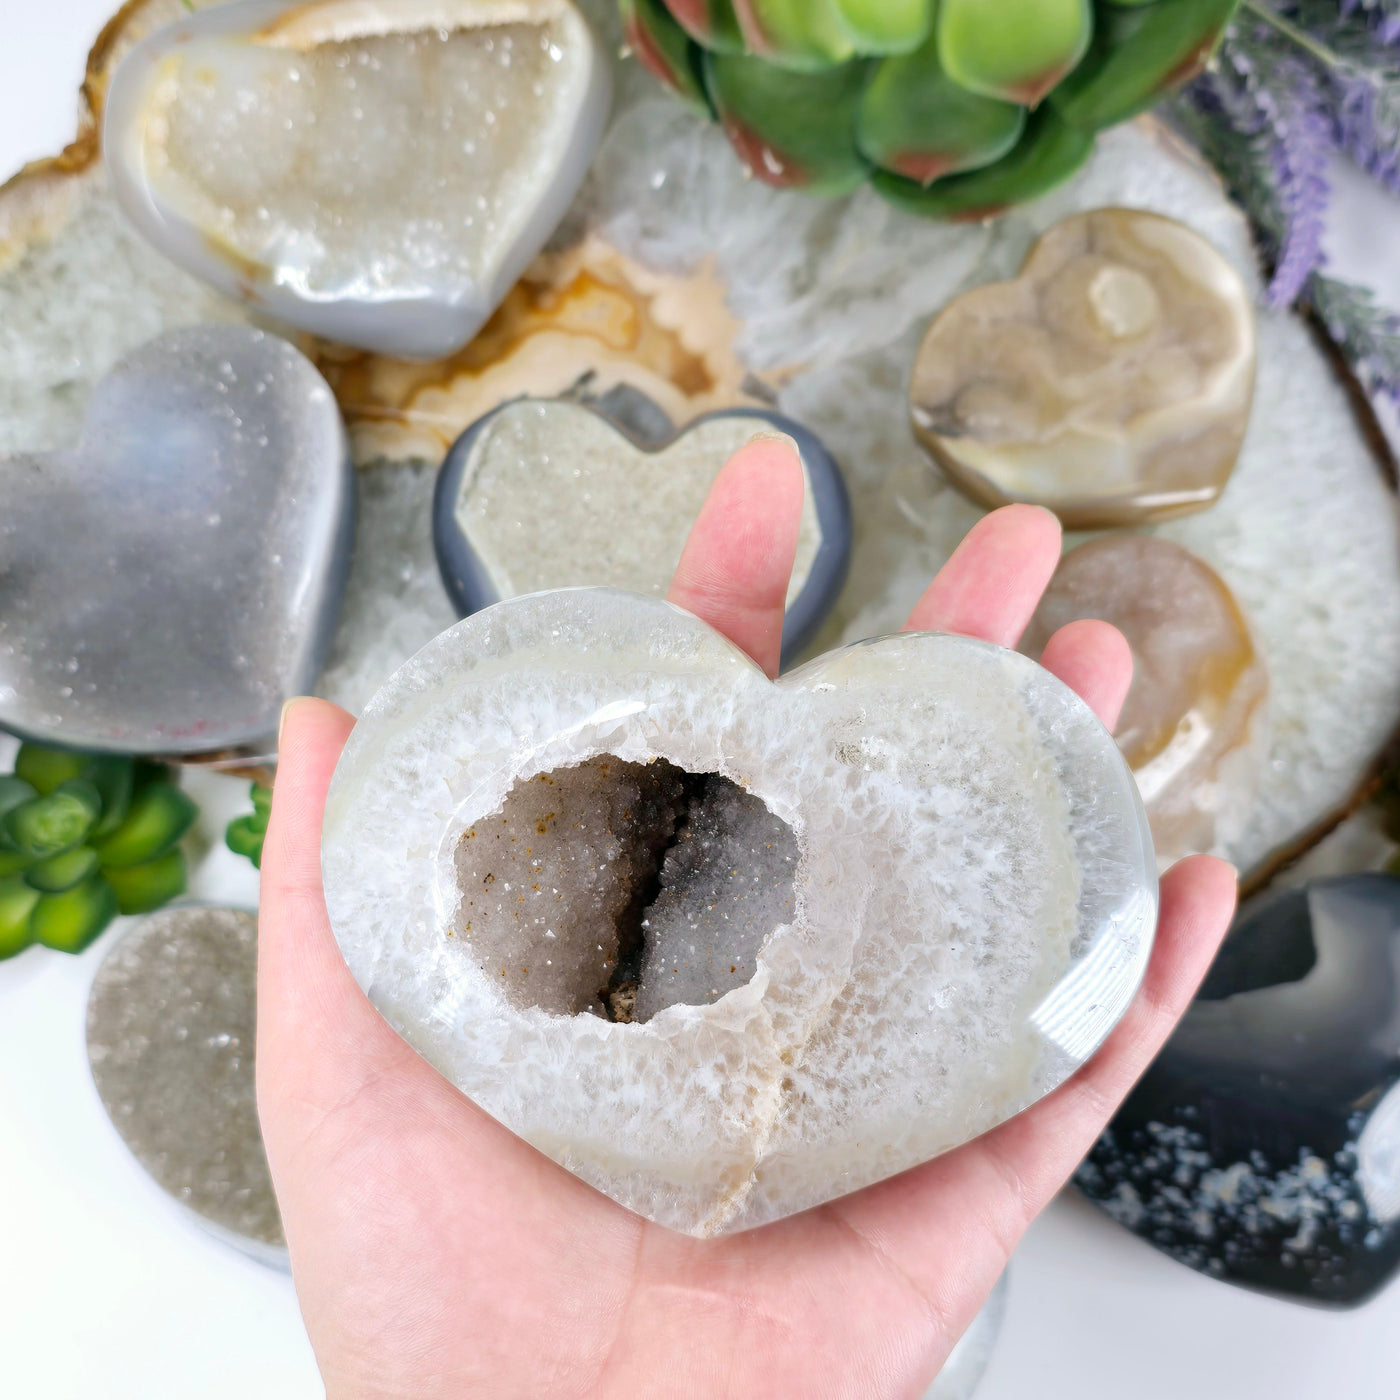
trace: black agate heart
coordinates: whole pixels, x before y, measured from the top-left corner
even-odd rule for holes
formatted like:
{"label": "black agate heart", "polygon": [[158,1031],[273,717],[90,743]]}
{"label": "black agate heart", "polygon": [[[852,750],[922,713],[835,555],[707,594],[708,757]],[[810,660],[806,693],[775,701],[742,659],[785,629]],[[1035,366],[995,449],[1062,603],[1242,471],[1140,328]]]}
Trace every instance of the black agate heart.
{"label": "black agate heart", "polygon": [[1158,1060],[1140,1082],[1077,1174],[1079,1187],[1119,1222],[1185,1264],[1227,1281],[1322,1303],[1352,1305],[1372,1296],[1400,1269],[1400,878],[1362,873],[1283,892],[1246,913],[1232,932],[1197,999]]}

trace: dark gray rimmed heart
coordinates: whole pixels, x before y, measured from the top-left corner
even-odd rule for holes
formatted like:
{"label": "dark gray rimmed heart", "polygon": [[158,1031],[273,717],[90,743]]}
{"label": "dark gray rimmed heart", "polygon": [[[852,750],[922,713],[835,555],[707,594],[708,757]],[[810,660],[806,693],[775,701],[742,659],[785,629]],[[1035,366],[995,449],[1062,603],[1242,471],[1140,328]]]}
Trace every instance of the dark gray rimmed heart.
{"label": "dark gray rimmed heart", "polygon": [[77,747],[134,752],[190,753],[256,742],[274,734],[282,701],[314,684],[335,624],[354,531],[354,479],[345,431],[331,391],[309,361],[284,340],[238,326],[203,326],[166,333],[126,357],[97,385],[78,446],[54,452],[0,457],[0,725],[26,736]]}
{"label": "dark gray rimmed heart", "polygon": [[835,603],[846,578],[852,546],[852,518],[846,486],[836,461],[814,433],[778,412],[746,408],[707,413],[677,431],[655,405],[633,394],[617,402],[614,395],[591,406],[567,400],[520,399],[496,409],[469,427],[452,446],[438,478],[433,507],[434,542],[444,585],[462,617],[519,594],[579,585],[616,587],[663,595],[709,486],[732,452],[761,432],[781,432],[797,443],[808,489],[783,635],[783,661],[789,661],[809,642]]}
{"label": "dark gray rimmed heart", "polygon": [[1193,1004],[1156,1061],[1134,1088],[1077,1174],[1079,1188],[1120,1223],[1180,1262],[1216,1278],[1308,1303],[1353,1306],[1366,1301],[1400,1274],[1400,879],[1384,873],[1363,873],[1316,881],[1266,897],[1239,918]]}

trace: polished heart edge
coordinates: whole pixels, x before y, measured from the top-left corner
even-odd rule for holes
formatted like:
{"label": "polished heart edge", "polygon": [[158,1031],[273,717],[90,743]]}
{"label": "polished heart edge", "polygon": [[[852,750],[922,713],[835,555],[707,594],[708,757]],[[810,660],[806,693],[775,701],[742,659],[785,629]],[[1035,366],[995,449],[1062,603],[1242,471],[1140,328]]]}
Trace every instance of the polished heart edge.
{"label": "polished heart edge", "polygon": [[435,484],[432,509],[434,547],[443,584],[460,617],[465,618],[502,602],[485,566],[455,518],[466,472],[476,445],[498,416],[523,404],[569,403],[574,410],[588,413],[637,452],[649,457],[662,456],[703,423],[734,418],[760,420],[795,442],[805,468],[822,537],[805,584],[786,609],[782,645],[782,666],[787,667],[811,642],[837,602],[848,575],[853,547],[854,528],[849,491],[837,460],[814,432],[787,416],[769,409],[739,407],[708,412],[654,439],[646,439],[614,417],[587,403],[522,396],[502,404],[473,423],[457,438],[443,462]]}
{"label": "polished heart edge", "polygon": [[[141,39],[115,66],[102,111],[100,148],[119,206],[138,233],[158,251],[229,298],[327,340],[392,357],[431,361],[453,354],[475,336],[548,241],[569,210],[607,129],[613,97],[612,64],[594,27],[570,0],[564,0],[591,51],[588,87],[574,121],[568,145],[558,154],[555,182],[533,208],[512,251],[503,258],[486,286],[466,285],[453,297],[393,296],[320,298],[303,296],[278,284],[263,268],[230,260],[216,251],[204,231],[161,207],[143,177],[137,139],[140,111],[163,58],[194,39],[241,35],[260,30],[294,11],[315,8],[314,0],[231,0],[177,19]],[[426,0],[400,20],[424,29],[437,27],[440,6]],[[377,12],[377,7],[344,4],[352,26]],[[383,7],[390,29],[397,12],[391,3]],[[560,183],[559,174],[569,171],[577,175]],[[353,35],[383,32],[361,27]]]}

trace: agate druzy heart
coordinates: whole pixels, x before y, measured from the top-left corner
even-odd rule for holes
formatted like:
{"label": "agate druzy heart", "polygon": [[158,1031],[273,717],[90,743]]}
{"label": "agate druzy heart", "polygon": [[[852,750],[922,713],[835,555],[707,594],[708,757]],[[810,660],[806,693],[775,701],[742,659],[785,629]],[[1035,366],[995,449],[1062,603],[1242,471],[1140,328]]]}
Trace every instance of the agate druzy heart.
{"label": "agate druzy heart", "polygon": [[87,1052],[98,1095],[127,1147],[156,1182],[214,1233],[264,1263],[286,1268],[286,1247],[260,1131],[255,1096],[256,919],[252,913],[232,909],[193,905],[168,908],[139,922],[107,954],[94,979],[87,1010]]}
{"label": "agate druzy heart", "polygon": [[367,708],[338,765],[326,810],[322,862],[332,926],[355,977],[392,1026],[482,1107],[585,1180],[652,1220],[702,1236],[758,1225],[879,1180],[976,1136],[1050,1091],[1091,1054],[1127,1006],[1145,965],[1156,917],[1156,877],[1151,841],[1131,776],[1108,733],[1074,695],[1024,657],[964,637],[906,633],[834,651],[772,683],[718,632],[660,599],[582,588],[514,598],[455,625],[406,664]]}
{"label": "agate druzy heart", "polygon": [[267,740],[275,733],[281,704],[314,685],[333,633],[348,567],[354,526],[354,480],[345,430],[330,389],[309,361],[287,342],[243,326],[201,326],[166,333],[126,357],[97,385],[76,448],[0,457],[0,726],[46,742],[84,749],[145,753],[193,753]]}
{"label": "agate druzy heart", "polygon": [[167,255],[226,294],[317,334],[387,354],[432,358],[452,352],[472,338],[550,236],[582,180],[607,120],[611,67],[589,25],[569,0],[239,0],[206,9],[162,29],[135,47],[115,75],[105,109],[103,147],[119,200],[139,231]]}
{"label": "agate druzy heart", "polygon": [[1381,873],[1322,880],[1269,898],[1239,919],[1194,1003],[1158,1060],[1140,1081],[1078,1173],[1077,1185],[1119,1222],[1182,1262],[1214,1277],[1315,1302],[1353,1304],[1366,1300],[1400,1270],[1400,879]]}
{"label": "agate druzy heart", "polygon": [[624,434],[600,411],[566,400],[517,400],[478,420],[456,441],[439,474],[434,503],[434,541],[444,584],[463,616],[517,594],[588,584],[664,595],[709,487],[728,459],[757,434],[779,432],[792,439],[801,458],[807,487],[784,629],[784,656],[792,656],[809,641],[836,601],[848,568],[853,533],[849,501],[839,467],[817,437],[784,415],[757,409],[725,410],[700,417],[680,431],[665,431],[660,440],[637,441],[636,428],[664,414],[633,396],[624,401],[631,432]]}

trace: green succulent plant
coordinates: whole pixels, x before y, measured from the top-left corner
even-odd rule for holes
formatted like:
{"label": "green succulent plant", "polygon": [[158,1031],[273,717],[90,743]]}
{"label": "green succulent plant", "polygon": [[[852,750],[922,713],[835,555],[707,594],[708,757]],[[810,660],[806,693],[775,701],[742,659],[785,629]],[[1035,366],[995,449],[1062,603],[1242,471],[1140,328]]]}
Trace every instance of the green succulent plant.
{"label": "green succulent plant", "polygon": [[198,815],[194,802],[174,784],[168,767],[124,756],[86,753],[25,744],[19,750],[12,774],[0,775],[0,959],[11,957],[35,943],[74,954],[86,948],[118,914],[137,914],[157,908],[185,891],[186,865],[177,844]]}
{"label": "green succulent plant", "polygon": [[834,195],[847,194],[869,179],[886,199],[913,212],[939,218],[981,218],[1043,193],[1073,173],[1089,155],[1097,131],[1134,116],[1202,70],[1239,0],[619,0],[629,46],[665,84],[720,120],[732,144],[755,175],[769,183]]}
{"label": "green succulent plant", "polygon": [[253,804],[253,812],[234,819],[227,825],[225,837],[227,846],[235,853],[247,857],[256,869],[260,869],[263,846],[271,808],[272,788],[254,781],[250,789],[250,797]]}

